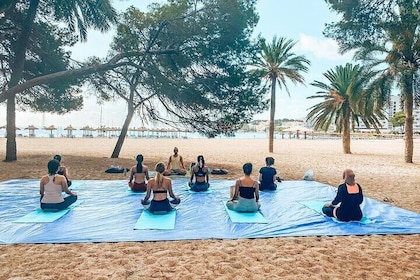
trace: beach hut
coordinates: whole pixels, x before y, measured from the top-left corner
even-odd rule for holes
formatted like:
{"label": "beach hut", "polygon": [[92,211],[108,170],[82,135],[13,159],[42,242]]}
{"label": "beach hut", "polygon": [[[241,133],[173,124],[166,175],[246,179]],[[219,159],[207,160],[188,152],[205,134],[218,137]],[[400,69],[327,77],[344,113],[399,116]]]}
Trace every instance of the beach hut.
{"label": "beach hut", "polygon": [[24,129],[27,130],[28,130],[28,136],[31,137],[35,137],[35,130],[38,130],[38,128],[33,125],[27,125],[29,126]]}
{"label": "beach hut", "polygon": [[65,128],[63,129],[67,131],[67,135],[66,137],[70,138],[74,138],[73,131],[77,129],[75,128],[73,128],[72,125],[70,125]]}
{"label": "beach hut", "polygon": [[50,132],[49,136],[50,138],[54,138],[53,131],[53,130],[57,130],[57,128],[53,125],[48,126],[50,127],[44,127],[45,130],[49,130]]}

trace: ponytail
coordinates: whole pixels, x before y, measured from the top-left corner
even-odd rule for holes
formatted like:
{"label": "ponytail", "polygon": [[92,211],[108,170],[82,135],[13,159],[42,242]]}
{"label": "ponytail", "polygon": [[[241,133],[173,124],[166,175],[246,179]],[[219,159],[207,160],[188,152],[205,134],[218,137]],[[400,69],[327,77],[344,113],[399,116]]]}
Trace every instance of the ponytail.
{"label": "ponytail", "polygon": [[201,155],[200,154],[197,158],[198,166],[201,170],[205,165],[205,161],[203,156]]}
{"label": "ponytail", "polygon": [[164,163],[160,162],[156,164],[155,169],[156,171],[155,180],[159,189],[160,188],[162,187],[163,178],[164,178],[163,174],[165,170],[165,166]]}
{"label": "ponytail", "polygon": [[157,187],[160,188],[162,187],[163,177],[164,177],[163,174],[162,174],[158,172],[157,172],[155,176],[155,180],[157,183]]}
{"label": "ponytail", "polygon": [[138,173],[142,173],[143,169],[143,165],[142,164],[143,160],[143,156],[140,154],[136,156],[137,163],[136,172]]}

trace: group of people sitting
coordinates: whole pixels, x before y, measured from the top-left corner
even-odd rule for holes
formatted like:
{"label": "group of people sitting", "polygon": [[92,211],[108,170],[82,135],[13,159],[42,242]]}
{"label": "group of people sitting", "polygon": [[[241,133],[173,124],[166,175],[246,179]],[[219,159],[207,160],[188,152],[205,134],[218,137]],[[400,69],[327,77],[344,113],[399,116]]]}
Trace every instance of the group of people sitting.
{"label": "group of people sitting", "polygon": [[[154,214],[164,214],[170,211],[180,203],[180,198],[174,194],[172,187],[172,180],[166,176],[172,174],[186,174],[182,156],[178,155],[178,150],[175,146],[174,154],[170,157],[166,166],[161,162],[157,163],[155,167],[156,175],[150,179],[148,167],[143,164],[144,157],[140,154],[136,156],[137,164],[131,168],[130,177],[128,185],[133,191],[146,193],[141,202],[144,208]],[[281,182],[274,164],[274,158],[266,157],[266,165],[259,170],[259,182],[251,177],[253,167],[251,163],[244,163],[243,168],[243,177],[239,178],[230,189],[230,197],[226,204],[227,208],[239,212],[255,212],[260,209],[259,190],[276,190],[277,186],[276,182]],[[42,177],[40,184],[41,208],[48,211],[58,211],[66,208],[77,200],[77,195],[68,188],[71,183],[67,178],[68,174],[66,167],[60,164],[61,156],[57,155],[48,162],[48,174]],[[360,205],[363,201],[362,189],[359,184],[355,182],[355,173],[347,168],[343,173],[344,183],[339,186],[337,194],[332,202],[324,205],[322,210],[325,215],[344,221],[360,220],[362,216]],[[198,155],[196,164],[191,168],[191,176],[188,184],[191,190],[197,192],[206,191],[210,187],[209,180],[209,169],[205,164],[204,155]],[[61,192],[65,192],[68,196],[64,197]]]}

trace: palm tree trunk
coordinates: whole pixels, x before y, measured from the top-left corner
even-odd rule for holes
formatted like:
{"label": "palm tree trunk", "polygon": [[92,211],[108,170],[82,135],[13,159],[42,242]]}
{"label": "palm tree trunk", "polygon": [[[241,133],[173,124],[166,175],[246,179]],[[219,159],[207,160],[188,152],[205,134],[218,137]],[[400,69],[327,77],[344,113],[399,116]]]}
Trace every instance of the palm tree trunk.
{"label": "palm tree trunk", "polygon": [[342,138],[343,148],[344,154],[351,154],[350,143],[350,119],[349,117],[344,120],[343,129],[343,133]]}
{"label": "palm tree trunk", "polygon": [[413,163],[412,159],[413,157],[414,146],[413,141],[413,74],[408,74],[403,76],[403,88],[405,99],[404,103],[405,113],[406,118],[405,119],[404,131],[405,135],[405,163]]}
{"label": "palm tree trunk", "polygon": [[274,123],[276,99],[275,92],[276,83],[276,79],[275,78],[273,79],[272,77],[271,82],[271,102],[270,113],[269,132],[269,152],[272,153],[273,153],[273,149],[274,133]]}

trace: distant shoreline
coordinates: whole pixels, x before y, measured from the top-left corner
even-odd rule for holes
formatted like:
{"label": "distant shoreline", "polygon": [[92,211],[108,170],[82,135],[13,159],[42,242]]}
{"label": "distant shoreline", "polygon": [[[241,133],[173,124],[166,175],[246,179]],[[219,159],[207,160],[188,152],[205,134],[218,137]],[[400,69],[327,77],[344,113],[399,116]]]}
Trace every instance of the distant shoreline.
{"label": "distant shoreline", "polygon": [[[54,133],[50,134],[45,131],[41,133],[35,133],[31,135],[28,132],[24,133],[18,133],[16,138],[81,138],[85,139],[94,138],[118,138],[120,134],[115,134],[101,135],[95,132],[95,134],[83,134],[81,130],[71,135]],[[274,135],[274,139],[341,139],[341,135],[337,133],[325,132],[319,132],[289,131],[280,133],[276,132]],[[152,134],[148,134],[144,133],[142,134],[128,133],[126,138],[139,139],[147,138],[160,139],[210,139],[207,137],[197,133],[185,132],[175,132],[163,134],[156,133]],[[238,132],[233,136],[229,136],[221,135],[214,138],[216,139],[268,139],[268,132]],[[351,139],[404,139],[404,135],[398,134],[386,134],[364,133],[351,133]],[[414,134],[413,139],[420,139],[420,134]],[[6,134],[0,132],[0,138],[6,138]]]}

